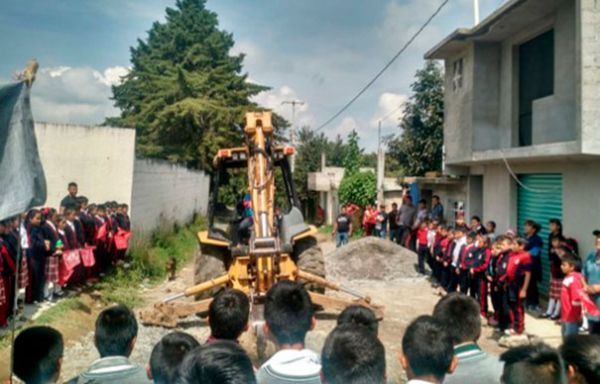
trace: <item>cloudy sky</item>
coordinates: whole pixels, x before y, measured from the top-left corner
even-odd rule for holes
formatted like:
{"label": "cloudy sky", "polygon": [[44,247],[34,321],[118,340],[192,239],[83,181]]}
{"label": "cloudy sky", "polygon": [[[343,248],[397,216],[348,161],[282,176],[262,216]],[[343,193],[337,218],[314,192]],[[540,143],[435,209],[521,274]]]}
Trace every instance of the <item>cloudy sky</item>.
{"label": "cloudy sky", "polygon": [[[291,119],[290,106],[280,106],[283,100],[299,99],[306,103],[297,114],[298,125],[318,126],[331,116],[371,79],[443,1],[436,0],[207,0],[207,7],[218,14],[221,27],[233,33],[236,43],[234,51],[247,53],[245,68],[253,81],[273,88],[257,97],[258,101]],[[117,83],[129,65],[129,48],[139,38],[144,39],[153,21],[163,21],[165,7],[174,5],[175,0],[2,0],[0,7],[0,82],[7,82],[32,57],[36,57],[42,66],[32,95],[35,120],[66,123],[96,124],[117,113],[110,100],[110,85]],[[355,129],[360,133],[362,144],[370,150],[376,147],[376,128],[378,120],[394,111],[410,94],[410,86],[415,72],[423,63],[422,54],[456,28],[473,26],[472,0],[451,0],[446,8],[405,54],[346,112],[324,130],[329,136],[344,135]],[[480,0],[483,19],[506,0]],[[384,134],[395,133],[400,110],[382,123]]]}

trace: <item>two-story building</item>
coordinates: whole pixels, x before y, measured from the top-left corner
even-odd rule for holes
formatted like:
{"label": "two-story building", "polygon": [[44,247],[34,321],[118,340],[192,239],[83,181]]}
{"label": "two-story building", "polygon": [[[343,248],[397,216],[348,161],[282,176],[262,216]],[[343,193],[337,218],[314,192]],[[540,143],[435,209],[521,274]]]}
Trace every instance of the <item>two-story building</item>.
{"label": "two-story building", "polygon": [[444,127],[445,173],[464,176],[467,181],[467,211],[497,222],[499,231],[514,227],[522,230],[525,219],[537,220],[543,227],[542,236],[546,236],[550,217],[562,219],[566,235],[577,238],[583,255],[594,249],[593,229],[600,228],[600,0],[510,0],[474,28],[458,29],[425,54],[427,59],[443,60],[445,64],[445,118]]}

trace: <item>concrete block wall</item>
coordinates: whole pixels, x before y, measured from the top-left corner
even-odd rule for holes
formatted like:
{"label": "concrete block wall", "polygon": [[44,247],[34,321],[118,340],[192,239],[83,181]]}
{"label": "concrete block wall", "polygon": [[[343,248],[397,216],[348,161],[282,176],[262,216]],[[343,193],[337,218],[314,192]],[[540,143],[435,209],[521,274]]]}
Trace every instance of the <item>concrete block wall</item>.
{"label": "concrete block wall", "polygon": [[67,184],[72,181],[78,183],[80,195],[88,197],[91,202],[117,201],[121,203],[131,204],[135,143],[135,131],[131,129],[104,127],[41,123],[35,122],[35,130],[41,161],[45,172],[48,195],[46,206],[58,207],[62,199],[67,193]]}
{"label": "concrete block wall", "polygon": [[580,58],[576,68],[580,73],[581,88],[578,95],[580,110],[581,137],[582,153],[600,154],[600,131],[597,126],[600,119],[600,3],[596,0],[577,0],[579,7],[579,12],[577,16],[579,39],[577,47]]}
{"label": "concrete block wall", "polygon": [[138,159],[135,163],[133,175],[133,191],[131,209],[132,227],[137,234],[145,234],[150,233],[157,228],[164,222],[170,223],[174,222],[185,223],[192,219],[194,213],[203,214],[207,213],[210,178],[203,172],[190,170],[185,167],[158,160]]}

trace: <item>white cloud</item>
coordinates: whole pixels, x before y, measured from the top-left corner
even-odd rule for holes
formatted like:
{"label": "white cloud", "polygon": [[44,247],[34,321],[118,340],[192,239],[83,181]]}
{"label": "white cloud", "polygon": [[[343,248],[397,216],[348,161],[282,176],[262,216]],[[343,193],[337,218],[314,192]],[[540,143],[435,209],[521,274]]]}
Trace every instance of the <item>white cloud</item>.
{"label": "white cloud", "polygon": [[345,139],[353,130],[360,134],[361,129],[355,118],[351,117],[346,117],[338,124],[330,135],[332,137],[339,135]]}
{"label": "white cloud", "polygon": [[377,110],[370,120],[370,124],[372,127],[376,127],[379,121],[383,119],[382,123],[382,127],[392,127],[398,125],[398,121],[403,115],[403,107],[408,99],[408,96],[389,92],[385,92],[379,97]]}
{"label": "white cloud", "polygon": [[300,105],[296,105],[296,127],[309,126],[313,126],[315,123],[315,119],[309,108],[309,104],[301,98],[299,96],[294,89],[286,85],[284,85],[278,88],[263,92],[253,98],[253,101],[264,107],[268,108],[279,114],[285,118],[291,123],[292,119],[292,107],[288,104],[281,104],[285,101],[293,101],[295,100],[304,101],[304,104]]}
{"label": "white cloud", "polygon": [[82,68],[63,66],[41,68],[37,75],[35,84],[32,90],[32,106],[34,117],[37,121],[45,121],[49,122],[93,125],[102,123],[106,117],[118,115],[119,111],[113,106],[111,85],[119,84],[122,76],[128,72],[128,68],[116,66],[107,68],[101,71],[86,67]]}

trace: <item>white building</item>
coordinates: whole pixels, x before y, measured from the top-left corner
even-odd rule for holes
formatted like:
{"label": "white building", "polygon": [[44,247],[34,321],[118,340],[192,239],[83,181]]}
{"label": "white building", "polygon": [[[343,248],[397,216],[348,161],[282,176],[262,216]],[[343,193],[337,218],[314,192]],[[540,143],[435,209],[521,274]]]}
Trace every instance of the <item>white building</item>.
{"label": "white building", "polygon": [[600,2],[593,0],[511,0],[474,28],[456,30],[427,53],[425,58],[443,60],[445,64],[445,112],[444,133],[446,174],[465,176],[468,181],[467,196],[468,212],[478,213],[486,219],[496,221],[501,232],[510,227],[522,229],[524,219],[534,219],[544,226],[543,236],[547,234],[548,219],[556,217],[563,220],[566,235],[577,238],[583,255],[593,249],[592,231],[600,225]]}

